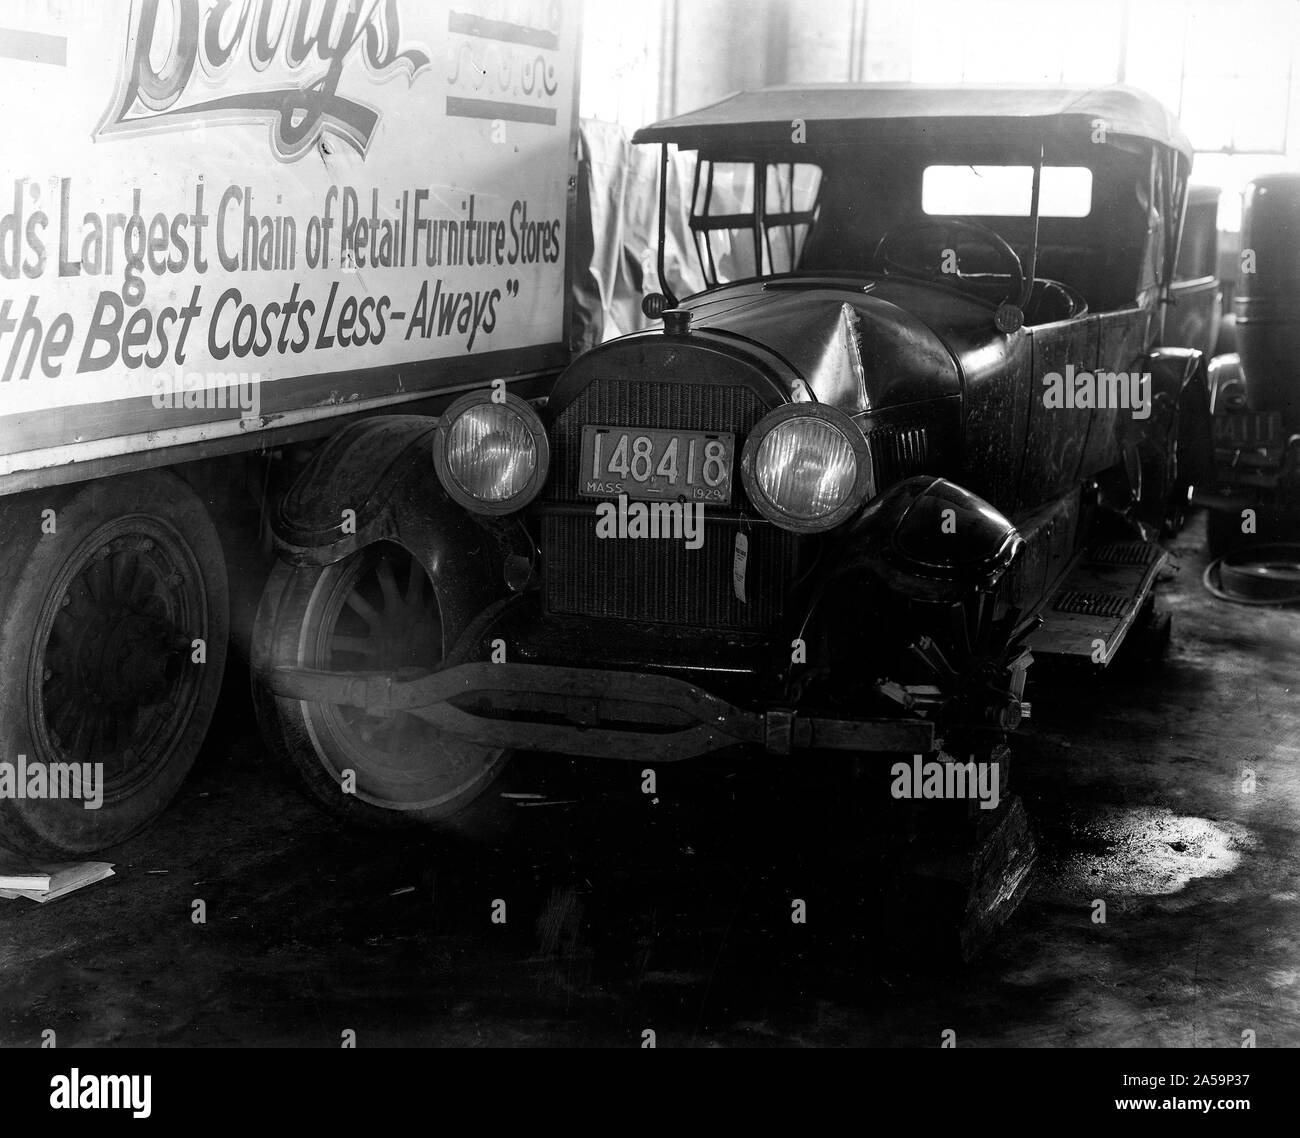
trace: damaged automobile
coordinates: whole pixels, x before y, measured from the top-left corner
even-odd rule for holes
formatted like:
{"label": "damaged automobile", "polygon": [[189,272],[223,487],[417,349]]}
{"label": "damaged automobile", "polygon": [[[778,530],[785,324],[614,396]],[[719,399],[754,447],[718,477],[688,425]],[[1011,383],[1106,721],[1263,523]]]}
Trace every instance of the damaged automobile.
{"label": "damaged automobile", "polygon": [[[688,227],[706,288],[674,296],[665,259],[666,173],[659,208],[659,286],[643,303],[658,326],[608,341],[572,361],[544,400],[528,402],[500,384],[463,395],[441,417],[385,416],[358,422],[331,438],[278,504],[274,532],[280,559],[261,602],[253,653],[262,729],[325,806],[363,824],[445,820],[473,801],[518,748],[631,762],[639,770],[712,754],[769,755],[792,766],[843,759],[880,795],[923,781],[922,767],[969,758],[997,770],[995,810],[971,794],[960,812],[962,905],[1014,906],[1034,855],[1021,804],[1007,790],[1008,736],[1032,714],[1025,687],[1031,664],[1057,658],[1092,672],[1115,664],[1127,639],[1161,634],[1152,594],[1166,556],[1157,541],[1213,464],[1205,355],[1166,340],[1192,151],[1167,109],[1132,87],[1011,89],[862,84],[788,87],[748,92],[641,129],[633,141],[694,156]],[[1001,886],[996,902],[980,898],[992,848]],[[961,934],[969,948],[992,918]]]}

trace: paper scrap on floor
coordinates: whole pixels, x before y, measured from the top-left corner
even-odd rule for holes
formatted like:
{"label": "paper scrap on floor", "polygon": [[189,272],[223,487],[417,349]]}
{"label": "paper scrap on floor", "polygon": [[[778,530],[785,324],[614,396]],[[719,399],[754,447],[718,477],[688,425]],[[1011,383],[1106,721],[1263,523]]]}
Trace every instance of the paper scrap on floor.
{"label": "paper scrap on floor", "polygon": [[0,893],[0,899],[26,898],[43,903],[77,890],[114,874],[113,863],[93,862],[63,863],[29,863],[16,859],[14,855],[0,851]]}

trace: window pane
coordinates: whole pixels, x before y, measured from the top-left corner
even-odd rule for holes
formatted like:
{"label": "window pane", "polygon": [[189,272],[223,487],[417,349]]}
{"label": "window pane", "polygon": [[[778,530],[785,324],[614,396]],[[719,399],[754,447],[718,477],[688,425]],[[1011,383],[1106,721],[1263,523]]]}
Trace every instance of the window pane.
{"label": "window pane", "polygon": [[1211,86],[1186,86],[1180,124],[1196,148],[1207,150],[1224,150],[1232,145],[1232,131],[1235,109],[1232,103],[1234,84],[1222,80]]}
{"label": "window pane", "polygon": [[[716,284],[749,278],[758,275],[754,254],[753,230],[723,230],[707,230],[702,236],[708,243],[716,270]],[[708,270],[706,253],[706,275]]]}
{"label": "window pane", "polygon": [[781,164],[767,166],[766,207],[767,214],[811,211],[816,203],[821,177],[821,168],[807,163]]}
{"label": "window pane", "polygon": [[[753,185],[754,169],[751,163],[705,162],[702,168],[698,203],[696,212],[709,216],[730,215],[740,213],[752,213],[754,209]],[[705,210],[706,193],[708,193],[710,176],[713,181]]]}
{"label": "window pane", "polygon": [[1243,78],[1230,85],[1225,84],[1224,97],[1231,99],[1235,114],[1232,140],[1234,149],[1242,151],[1283,151],[1286,143],[1288,90],[1285,73],[1281,76],[1264,73],[1259,76]]}
{"label": "window pane", "polygon": [[[1030,216],[1032,200],[1033,168],[1029,166],[930,166],[923,171],[922,208],[929,215]],[[1090,214],[1093,172],[1085,167],[1064,167],[1046,166],[1043,171],[1040,199],[1040,216],[1083,217]]]}

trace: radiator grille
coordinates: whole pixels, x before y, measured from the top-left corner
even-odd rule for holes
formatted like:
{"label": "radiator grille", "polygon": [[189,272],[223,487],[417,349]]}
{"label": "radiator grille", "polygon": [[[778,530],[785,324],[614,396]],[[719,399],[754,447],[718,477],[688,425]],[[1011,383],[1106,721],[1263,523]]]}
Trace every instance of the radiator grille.
{"label": "radiator grille", "polygon": [[[669,539],[601,540],[595,532],[594,502],[578,498],[582,426],[590,424],[734,432],[738,457],[746,436],[769,409],[757,393],[746,386],[606,379],[593,382],[551,423],[552,469],[545,498],[553,502],[582,502],[593,513],[547,510],[542,519],[546,607],[554,613],[742,631],[769,630],[780,618],[784,593],[795,572],[799,538],[769,524],[749,508],[735,470],[732,510],[747,515],[722,517],[706,510],[703,548],[688,551],[682,541]],[[737,599],[733,584],[736,533],[742,524],[747,535],[746,604]]]}
{"label": "radiator grille", "polygon": [[621,540],[597,538],[595,515],[550,513],[543,518],[543,545],[548,612],[744,631],[761,631],[771,628],[781,617],[783,592],[795,573],[796,536],[766,523],[743,521],[748,542],[745,591],[747,603],[742,604],[735,594],[733,579],[736,534],[742,524],[741,519],[705,518],[703,547],[688,551],[681,541],[667,539]]}

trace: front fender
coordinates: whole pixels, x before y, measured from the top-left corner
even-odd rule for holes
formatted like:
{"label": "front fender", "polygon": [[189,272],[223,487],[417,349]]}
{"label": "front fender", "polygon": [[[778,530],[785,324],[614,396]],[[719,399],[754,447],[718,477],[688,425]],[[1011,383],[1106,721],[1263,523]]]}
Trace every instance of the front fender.
{"label": "front fender", "polygon": [[1194,349],[1168,347],[1154,350],[1148,356],[1143,369],[1151,374],[1152,411],[1149,418],[1138,423],[1138,434],[1141,441],[1165,451],[1172,448],[1170,458],[1174,461],[1177,483],[1184,485],[1202,484],[1211,480],[1214,473],[1214,455],[1207,360],[1203,353]]}
{"label": "front fender", "polygon": [[1208,376],[1211,414],[1215,415],[1242,410],[1245,406],[1246,383],[1238,353],[1226,353],[1215,356],[1209,363]]}
{"label": "front fender", "polygon": [[993,589],[1020,552],[1023,542],[1015,526],[990,504],[968,490],[944,478],[924,475],[909,478],[887,489],[864,508],[845,533],[842,565],[849,570],[864,568],[900,595],[919,600],[948,601],[964,599],[979,590]]}
{"label": "front fender", "polygon": [[[1010,609],[995,634],[993,619],[1001,584],[1026,545],[1016,526],[987,502],[961,486],[937,476],[911,477],[886,489],[861,512],[826,559],[835,567],[820,581],[804,616],[803,627],[819,661],[848,685],[843,698],[862,698],[861,684],[894,700],[902,693],[897,683],[920,683],[934,692],[943,687],[945,704],[992,665],[997,672],[1010,665],[1004,655],[1016,617]],[[877,683],[883,676],[892,682],[893,696]],[[973,714],[984,715],[982,703]]]}
{"label": "front fender", "polygon": [[448,627],[458,626],[509,591],[505,581],[506,559],[512,551],[527,555],[530,548],[520,543],[518,522],[512,519],[478,519],[449,498],[435,474],[432,443],[438,420],[430,416],[392,415],[358,421],[343,428],[324,444],[281,500],[273,515],[272,528],[278,554],[292,565],[329,565],[375,542],[390,541],[405,547],[420,559],[433,584]]}

